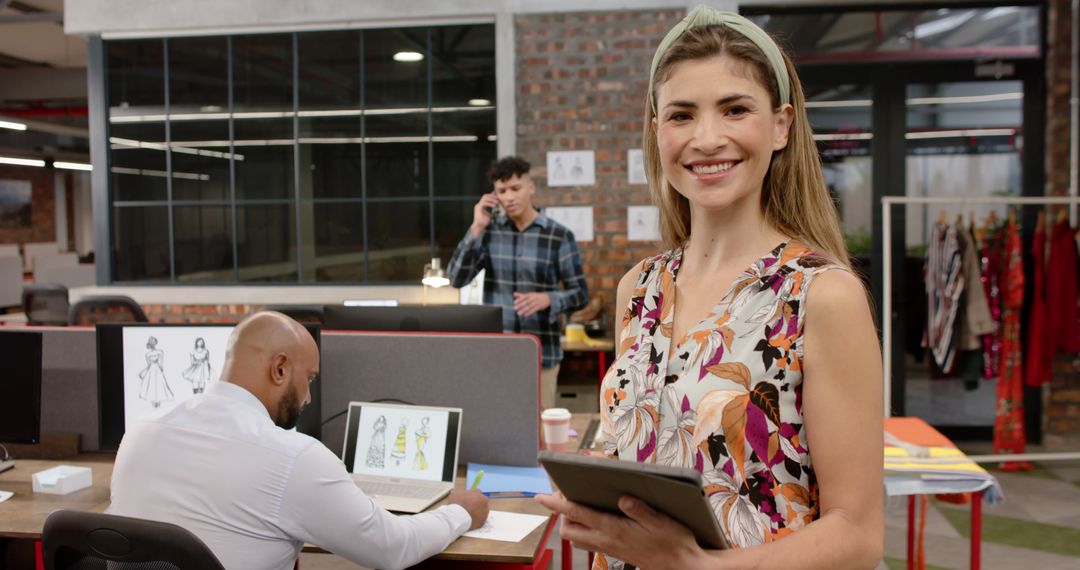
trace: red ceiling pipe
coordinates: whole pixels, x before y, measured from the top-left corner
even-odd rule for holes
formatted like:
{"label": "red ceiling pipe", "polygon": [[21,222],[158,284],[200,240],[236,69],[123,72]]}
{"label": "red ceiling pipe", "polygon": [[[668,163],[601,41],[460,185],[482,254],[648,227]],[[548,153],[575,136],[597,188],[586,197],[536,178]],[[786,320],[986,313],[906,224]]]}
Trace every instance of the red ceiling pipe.
{"label": "red ceiling pipe", "polygon": [[88,106],[65,106],[63,107],[42,107],[0,108],[0,115],[5,115],[11,117],[43,117],[66,116],[88,116]]}

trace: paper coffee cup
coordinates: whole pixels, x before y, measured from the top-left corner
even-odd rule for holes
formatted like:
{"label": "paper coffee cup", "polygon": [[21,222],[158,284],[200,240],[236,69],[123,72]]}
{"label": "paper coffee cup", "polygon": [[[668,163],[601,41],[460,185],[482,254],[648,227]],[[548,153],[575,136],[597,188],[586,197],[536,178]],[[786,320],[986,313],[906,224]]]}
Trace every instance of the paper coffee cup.
{"label": "paper coffee cup", "polygon": [[574,343],[585,343],[588,341],[588,337],[582,324],[568,324],[565,329],[565,334],[567,342]]}
{"label": "paper coffee cup", "polygon": [[567,408],[550,408],[543,411],[541,417],[543,428],[544,441],[547,449],[554,451],[567,451],[569,447],[569,425],[571,414]]}

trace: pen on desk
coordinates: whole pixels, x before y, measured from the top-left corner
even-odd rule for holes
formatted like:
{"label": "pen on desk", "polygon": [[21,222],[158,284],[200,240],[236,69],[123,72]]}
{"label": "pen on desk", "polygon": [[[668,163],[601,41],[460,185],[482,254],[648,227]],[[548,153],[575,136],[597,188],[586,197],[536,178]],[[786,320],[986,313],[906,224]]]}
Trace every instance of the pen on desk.
{"label": "pen on desk", "polygon": [[478,489],[480,483],[484,475],[484,470],[479,470],[474,480],[470,489]]}

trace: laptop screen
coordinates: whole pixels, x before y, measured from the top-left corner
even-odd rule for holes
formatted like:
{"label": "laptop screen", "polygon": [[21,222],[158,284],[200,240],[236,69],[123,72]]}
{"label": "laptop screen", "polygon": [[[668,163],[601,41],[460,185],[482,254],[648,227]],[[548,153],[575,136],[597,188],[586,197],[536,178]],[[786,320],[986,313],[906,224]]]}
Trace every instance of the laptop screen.
{"label": "laptop screen", "polygon": [[459,441],[461,409],[360,402],[351,402],[349,406],[343,460],[350,473],[425,480],[452,482],[455,474]]}

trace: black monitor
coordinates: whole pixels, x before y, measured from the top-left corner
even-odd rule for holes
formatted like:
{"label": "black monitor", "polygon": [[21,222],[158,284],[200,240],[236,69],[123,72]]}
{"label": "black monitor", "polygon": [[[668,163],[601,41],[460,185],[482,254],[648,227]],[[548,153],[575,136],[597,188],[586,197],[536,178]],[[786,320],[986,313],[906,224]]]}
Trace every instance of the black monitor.
{"label": "black monitor", "polygon": [[[223,367],[228,338],[235,324],[184,324],[102,323],[97,325],[97,357],[100,421],[100,449],[113,450],[118,447],[128,424],[156,409],[173,406],[205,390],[208,383],[216,382]],[[297,430],[318,439],[321,431],[321,382],[311,383],[311,402],[300,417]],[[301,323],[319,344],[321,327],[317,324]]]}
{"label": "black monitor", "polygon": [[38,332],[19,332],[4,332],[0,338],[0,361],[5,363],[4,373],[0,375],[0,443],[38,443],[40,438],[42,364],[42,334]]}
{"label": "black monitor", "polygon": [[324,327],[329,330],[388,331],[445,332],[503,333],[503,307],[496,305],[438,305],[428,306],[404,305],[393,307],[324,305]]}

